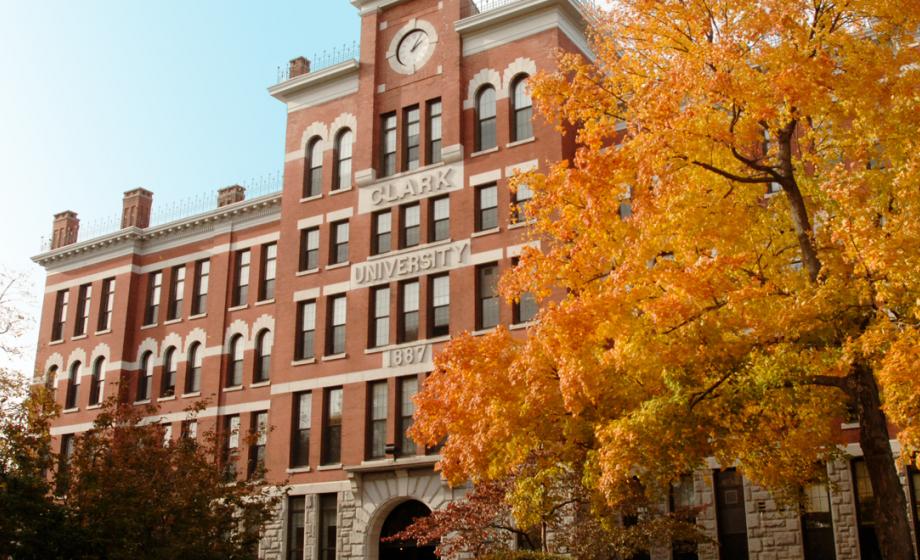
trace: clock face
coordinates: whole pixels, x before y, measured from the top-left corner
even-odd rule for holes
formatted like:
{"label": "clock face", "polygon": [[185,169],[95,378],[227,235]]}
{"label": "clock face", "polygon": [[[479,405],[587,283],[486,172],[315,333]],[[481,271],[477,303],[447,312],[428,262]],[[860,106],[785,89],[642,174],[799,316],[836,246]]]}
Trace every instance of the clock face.
{"label": "clock face", "polygon": [[397,61],[404,66],[418,68],[426,61],[430,53],[431,41],[427,32],[422,29],[414,29],[402,37],[397,50]]}
{"label": "clock face", "polygon": [[425,20],[412,18],[393,36],[386,54],[387,59],[392,69],[401,74],[410,75],[419,70],[433,55],[438,43],[438,34],[434,26]]}

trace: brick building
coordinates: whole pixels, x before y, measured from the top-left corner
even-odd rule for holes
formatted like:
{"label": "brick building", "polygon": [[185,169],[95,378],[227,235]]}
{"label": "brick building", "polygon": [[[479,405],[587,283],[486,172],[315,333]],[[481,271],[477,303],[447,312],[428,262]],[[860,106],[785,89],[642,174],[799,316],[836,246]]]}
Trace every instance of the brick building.
{"label": "brick building", "polygon": [[[456,332],[485,332],[500,323],[523,330],[535,311],[532,300],[510,305],[495,296],[495,281],[529,242],[525,224],[515,221],[515,207],[526,202],[527,190],[511,193],[507,182],[516,170],[533,169],[572,155],[574,146],[540,119],[533,120],[525,80],[540,69],[553,69],[555,49],[588,53],[582,0],[374,0],[350,0],[362,16],[358,57],[317,68],[304,58],[293,59],[284,80],[268,89],[288,110],[282,191],[247,199],[241,186],[221,189],[215,210],[160,224],[151,223],[153,194],[141,188],[126,192],[120,230],[89,239],[81,238],[76,212],[55,214],[51,248],[34,259],[48,270],[37,362],[41,382],[52,382],[64,411],[52,431],[65,456],[76,435],[89,428],[102,398],[116,394],[131,403],[157,403],[173,437],[192,437],[213,427],[220,433],[241,477],[263,463],[271,481],[290,481],[292,491],[265,535],[260,555],[268,559],[430,558],[431,550],[394,550],[379,541],[412,518],[462,495],[463,489],[450,489],[434,470],[436,450],[419,449],[404,435],[412,420],[412,397],[432,368],[432,356]],[[768,494],[728,471],[695,472],[672,504],[712,504],[698,520],[723,548],[722,558],[858,558],[871,559],[865,471],[856,463],[829,466],[836,489],[817,488],[807,513],[777,510]],[[653,559],[718,558],[717,548],[707,545],[684,551],[666,546],[650,552]],[[191,421],[183,409],[203,397],[209,406]],[[245,432],[261,434],[252,445],[243,445]]]}

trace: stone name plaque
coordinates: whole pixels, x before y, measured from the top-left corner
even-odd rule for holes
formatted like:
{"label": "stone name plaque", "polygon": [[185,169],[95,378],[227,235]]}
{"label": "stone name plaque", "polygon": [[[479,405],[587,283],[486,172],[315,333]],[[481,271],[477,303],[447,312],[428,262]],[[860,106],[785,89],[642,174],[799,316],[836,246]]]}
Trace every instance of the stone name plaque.
{"label": "stone name plaque", "polygon": [[383,352],[382,365],[385,368],[392,367],[411,366],[423,364],[431,362],[432,358],[432,349],[430,344],[424,344],[422,345],[410,346],[391,349]]}
{"label": "stone name plaque", "polygon": [[359,189],[359,213],[366,213],[387,208],[433,196],[461,189],[463,185],[463,165],[458,163],[436,167],[382,180]]}
{"label": "stone name plaque", "polygon": [[470,264],[471,248],[470,239],[446,244],[426,247],[352,265],[351,270],[350,289],[355,289],[449,270]]}

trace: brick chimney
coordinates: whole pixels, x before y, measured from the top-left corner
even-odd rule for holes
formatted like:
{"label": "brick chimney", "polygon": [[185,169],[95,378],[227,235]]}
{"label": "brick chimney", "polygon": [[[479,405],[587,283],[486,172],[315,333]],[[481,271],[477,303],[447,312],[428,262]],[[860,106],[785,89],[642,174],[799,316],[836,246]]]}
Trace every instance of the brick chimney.
{"label": "brick chimney", "polygon": [[76,213],[68,210],[54,215],[51,245],[52,250],[75,243],[77,241],[79,229],[79,220]]}
{"label": "brick chimney", "polygon": [[309,60],[302,56],[293,59],[289,61],[289,78],[292,78],[309,73],[311,64]]}
{"label": "brick chimney", "polygon": [[123,209],[121,225],[122,229],[130,227],[147,228],[150,223],[153,195],[151,191],[142,188],[138,188],[124,192],[123,203]]}
{"label": "brick chimney", "polygon": [[231,186],[225,187],[218,190],[218,207],[221,207],[236,203],[245,200],[245,188],[239,185],[233,185]]}

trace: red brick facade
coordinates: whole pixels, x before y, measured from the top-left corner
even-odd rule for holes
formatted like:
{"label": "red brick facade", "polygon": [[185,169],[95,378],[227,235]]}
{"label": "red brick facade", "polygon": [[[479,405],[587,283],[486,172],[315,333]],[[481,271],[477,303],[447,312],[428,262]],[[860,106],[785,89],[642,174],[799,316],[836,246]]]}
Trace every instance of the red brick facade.
{"label": "red brick facade", "polygon": [[[54,369],[58,402],[67,405],[70,371],[79,363],[77,399],[54,424],[54,435],[77,434],[91,424],[97,407],[90,403],[93,368],[100,356],[106,360],[103,397],[117,394],[125,401],[136,402],[146,353],[154,363],[149,395],[178,438],[185,408],[198,399],[208,399],[208,408],[199,415],[198,434],[223,425],[225,416],[238,415],[241,431],[248,431],[257,413],[267,411],[270,426],[264,461],[270,481],[288,480],[300,494],[349,491],[358,505],[352,532],[364,535],[360,543],[339,535],[339,557],[376,557],[373,531],[380,523],[371,502],[385,499],[362,497],[358,478],[397,477],[400,470],[431,478],[435,454],[370,459],[370,382],[388,383],[386,442],[399,445],[399,380],[416,377],[421,385],[436,353],[450,336],[429,337],[433,323],[432,276],[449,274],[449,335],[477,330],[477,266],[493,263],[505,271],[528,239],[525,224],[512,225],[512,196],[507,183],[514,170],[542,166],[572,154],[573,144],[540,118],[533,119],[533,137],[512,142],[512,83],[517,78],[554,67],[555,50],[584,50],[584,16],[573,0],[515,0],[472,14],[466,0],[351,0],[362,13],[360,59],[310,71],[309,61],[294,59],[290,79],[270,88],[270,93],[287,105],[288,114],[283,191],[238,202],[239,190],[223,189],[219,207],[208,213],[161,225],[149,225],[151,194],[141,188],[126,193],[122,230],[94,239],[76,241],[77,215],[61,214],[55,220],[55,247],[36,258],[48,271],[36,368],[40,379]],[[308,468],[291,468],[296,394],[311,391],[312,413]],[[324,466],[327,392],[342,387],[341,458]],[[480,86],[494,86],[496,147],[478,152],[476,98]],[[389,63],[403,35],[422,28],[430,51],[413,72]],[[418,280],[418,339],[398,344],[403,284]],[[371,290],[390,285],[388,345],[373,348],[370,333],[374,322]],[[311,358],[298,357],[299,302],[315,301],[315,337]],[[478,186],[497,186],[497,227],[478,232]],[[383,178],[383,115],[396,113],[396,174]],[[373,256],[373,218],[379,211],[391,211],[392,251]],[[331,298],[346,297],[345,352],[332,350]],[[307,197],[304,189],[314,140],[322,145],[322,183],[319,195]],[[353,134],[351,172],[335,185],[334,170],[338,164],[337,139],[346,128]],[[409,108],[419,108],[419,168],[406,170]],[[273,336],[268,381],[256,382],[256,341],[264,330]],[[433,155],[429,148],[431,101],[441,101],[441,161],[426,165]],[[419,203],[419,245],[400,249],[407,204]],[[433,199],[449,196],[449,237],[434,242]],[[249,287],[247,300],[233,305],[238,254],[249,250]],[[304,229],[319,228],[318,268],[303,270]],[[278,254],[273,296],[260,301],[267,252],[273,243]],[[333,257],[333,224],[348,220],[348,259],[338,264]],[[209,261],[206,308],[193,314],[198,262]],[[227,386],[233,363],[232,344],[238,334],[243,345],[242,385]],[[197,342],[202,353],[199,391],[188,392],[187,377],[192,374],[188,353]],[[163,385],[169,348],[178,356],[173,394]],[[114,301],[108,326],[105,322],[104,282],[114,278]],[[161,271],[157,316],[150,315],[152,285]],[[499,322],[514,323],[510,303],[499,303]],[[245,473],[249,450],[240,443],[238,472]],[[91,286],[85,335],[82,304],[87,285]],[[420,490],[416,498],[435,508],[437,501]],[[287,555],[268,543],[262,556]],[[339,523],[346,527],[345,506],[339,503]],[[57,317],[66,291],[66,317]],[[285,548],[290,535],[279,529]],[[409,44],[402,53],[416,54]]]}

